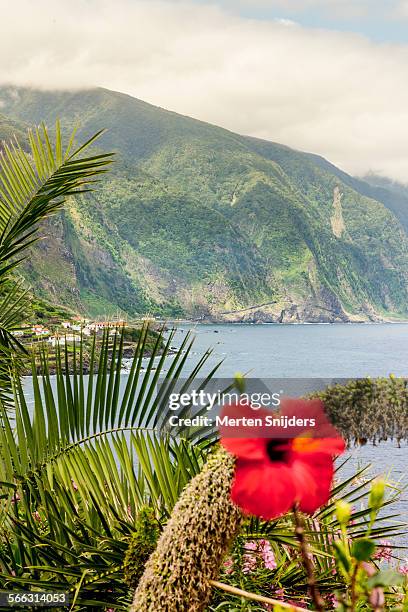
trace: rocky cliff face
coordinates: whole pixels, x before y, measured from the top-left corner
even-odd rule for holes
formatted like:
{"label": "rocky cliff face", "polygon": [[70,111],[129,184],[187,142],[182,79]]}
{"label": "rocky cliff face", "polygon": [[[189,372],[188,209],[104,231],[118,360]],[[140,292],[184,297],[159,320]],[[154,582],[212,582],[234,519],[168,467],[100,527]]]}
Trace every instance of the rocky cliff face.
{"label": "rocky cliff face", "polygon": [[125,312],[131,315],[150,313],[165,317],[181,316],[220,321],[326,322],[356,320],[402,319],[408,317],[408,198],[350,177],[318,156],[301,153],[277,144],[246,137],[145,104],[134,98],[102,89],[74,92],[42,92],[25,89],[0,88],[1,109],[0,133],[7,135],[17,130],[20,138],[25,125],[45,120],[50,125],[58,115],[67,130],[79,121],[83,138],[104,127],[109,129],[99,146],[118,152],[115,167],[93,194],[70,202],[65,212],[43,228],[47,238],[34,251],[25,269],[26,278],[40,295],[92,315]]}

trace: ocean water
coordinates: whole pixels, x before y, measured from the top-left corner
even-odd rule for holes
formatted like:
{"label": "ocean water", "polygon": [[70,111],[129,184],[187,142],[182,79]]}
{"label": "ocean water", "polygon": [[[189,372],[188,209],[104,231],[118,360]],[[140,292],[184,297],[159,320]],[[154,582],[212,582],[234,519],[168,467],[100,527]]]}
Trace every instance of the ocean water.
{"label": "ocean water", "polygon": [[408,376],[408,324],[354,324],[252,325],[181,325],[176,335],[177,343],[188,330],[195,334],[194,353],[201,354],[208,348],[214,348],[209,364],[214,365],[222,359],[223,363],[218,372],[220,376],[232,376],[237,372],[249,372],[251,376],[271,378],[283,377],[294,378],[338,378],[373,376],[386,376],[392,373],[400,377]]}

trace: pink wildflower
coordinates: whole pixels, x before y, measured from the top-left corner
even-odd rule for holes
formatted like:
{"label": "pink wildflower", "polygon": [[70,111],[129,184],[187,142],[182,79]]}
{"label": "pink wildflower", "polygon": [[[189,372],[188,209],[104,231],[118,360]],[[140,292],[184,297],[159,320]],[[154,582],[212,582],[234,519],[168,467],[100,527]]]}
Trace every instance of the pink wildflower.
{"label": "pink wildflower", "polygon": [[228,574],[232,574],[233,572],[233,567],[234,563],[232,558],[230,557],[229,557],[224,561],[223,568],[225,573]]}
{"label": "pink wildflower", "polygon": [[244,554],[243,559],[243,573],[249,573],[256,569],[261,559],[265,568],[270,569],[276,569],[277,566],[275,558],[270,542],[264,539],[260,539],[259,541],[252,540],[245,543],[244,549],[250,552]]}
{"label": "pink wildflower", "polygon": [[408,558],[406,559],[405,559],[403,564],[399,566],[398,571],[402,574],[406,576],[408,576]]}
{"label": "pink wildflower", "polygon": [[249,573],[255,569],[257,565],[257,561],[256,552],[258,548],[258,545],[256,541],[249,541],[244,544],[244,550],[252,551],[248,555],[248,553],[244,554],[243,559],[244,562],[242,571],[246,574]]}
{"label": "pink wildflower", "polygon": [[376,568],[372,563],[364,562],[361,565],[361,566],[364,570],[369,578],[373,576],[377,573],[377,569]]}
{"label": "pink wildflower", "polygon": [[369,601],[372,607],[376,610],[383,609],[385,602],[385,598],[383,589],[379,587],[375,587],[371,592],[369,599]]}
{"label": "pink wildflower", "polygon": [[373,558],[377,560],[381,560],[390,561],[392,557],[392,550],[390,547],[390,542],[385,540],[381,540],[377,550],[373,557]]}
{"label": "pink wildflower", "polygon": [[336,609],[338,606],[339,602],[335,594],[331,593],[325,597],[327,604],[331,607],[329,608]]}
{"label": "pink wildflower", "polygon": [[277,566],[274,554],[271,545],[269,541],[262,538],[259,542],[260,551],[264,562],[265,568],[270,569],[276,569]]}

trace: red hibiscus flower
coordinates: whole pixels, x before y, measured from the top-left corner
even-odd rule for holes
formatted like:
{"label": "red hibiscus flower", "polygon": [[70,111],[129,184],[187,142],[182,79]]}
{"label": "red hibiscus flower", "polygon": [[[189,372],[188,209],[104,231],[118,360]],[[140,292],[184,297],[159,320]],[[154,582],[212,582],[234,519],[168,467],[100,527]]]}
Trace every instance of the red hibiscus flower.
{"label": "red hibiscus flower", "polygon": [[[345,451],[345,442],[327,419],[322,402],[315,400],[284,399],[281,403],[281,410],[278,415],[264,410],[254,410],[249,406],[241,403],[224,408],[220,417],[227,417],[228,423],[221,426],[221,444],[236,457],[236,471],[231,495],[233,500],[244,512],[270,520],[284,514],[296,505],[305,513],[312,514],[329,499],[334,470],[333,463],[334,457]],[[270,425],[271,415],[279,417],[286,426]]]}

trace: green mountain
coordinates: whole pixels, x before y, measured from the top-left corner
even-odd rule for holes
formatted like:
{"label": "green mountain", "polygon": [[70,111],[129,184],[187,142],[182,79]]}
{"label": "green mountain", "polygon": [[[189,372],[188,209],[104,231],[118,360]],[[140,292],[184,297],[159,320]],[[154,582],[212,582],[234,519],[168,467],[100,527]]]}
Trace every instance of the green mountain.
{"label": "green mountain", "polygon": [[151,313],[166,317],[184,316],[225,320],[281,321],[328,321],[406,319],[408,314],[408,197],[347,175],[319,156],[299,152],[278,144],[238,135],[223,129],[149,105],[127,95],[103,89],[59,93],[2,86],[0,90],[0,135],[9,133],[12,127],[20,138],[25,125],[44,121],[50,126],[58,116],[67,130],[78,124],[81,139],[104,127],[108,130],[99,143],[103,149],[117,151],[115,168],[94,193],[71,202],[64,213],[49,221],[43,231],[49,236],[36,247],[23,272],[39,296],[95,316],[120,311],[130,314]]}

